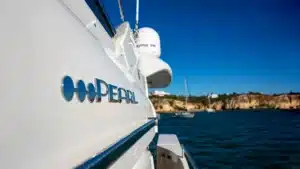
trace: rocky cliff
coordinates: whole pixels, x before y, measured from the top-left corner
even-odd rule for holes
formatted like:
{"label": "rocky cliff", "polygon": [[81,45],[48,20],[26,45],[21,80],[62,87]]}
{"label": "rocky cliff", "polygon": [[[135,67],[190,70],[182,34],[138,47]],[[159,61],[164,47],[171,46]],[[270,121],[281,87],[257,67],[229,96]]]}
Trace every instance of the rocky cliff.
{"label": "rocky cliff", "polygon": [[[209,107],[213,108],[217,110],[236,109],[260,109],[264,108],[283,109],[300,109],[300,94],[288,94],[274,95],[252,94],[242,94],[238,95],[229,95],[225,97],[224,96],[220,98],[212,100],[211,104],[209,106],[205,97],[193,97],[186,107],[189,110],[195,110],[200,111],[205,109]],[[184,102],[184,97],[177,96],[173,97],[168,96],[166,97],[150,97],[153,104],[157,112],[173,112],[183,110],[185,109]]]}

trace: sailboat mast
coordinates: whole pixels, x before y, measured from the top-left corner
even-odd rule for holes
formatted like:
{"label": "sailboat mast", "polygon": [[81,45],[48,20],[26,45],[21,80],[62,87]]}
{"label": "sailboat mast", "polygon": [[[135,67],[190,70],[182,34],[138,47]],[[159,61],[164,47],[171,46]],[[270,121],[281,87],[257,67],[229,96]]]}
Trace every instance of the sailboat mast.
{"label": "sailboat mast", "polygon": [[210,98],[211,96],[209,92],[208,97],[208,108],[210,106],[211,102]]}
{"label": "sailboat mast", "polygon": [[188,89],[187,82],[186,78],[184,78],[185,92],[186,95],[185,100],[185,108],[187,106],[188,96]]}

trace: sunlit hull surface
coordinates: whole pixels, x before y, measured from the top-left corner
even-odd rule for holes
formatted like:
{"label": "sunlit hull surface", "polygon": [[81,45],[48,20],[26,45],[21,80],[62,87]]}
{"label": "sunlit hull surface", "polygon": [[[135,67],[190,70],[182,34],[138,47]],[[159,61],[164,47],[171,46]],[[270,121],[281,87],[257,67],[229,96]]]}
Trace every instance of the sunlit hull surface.
{"label": "sunlit hull surface", "polygon": [[[1,15],[0,48],[1,64],[0,68],[1,84],[0,92],[4,96],[0,103],[0,132],[1,136],[0,149],[0,162],[2,168],[54,169],[77,168],[89,168],[93,166],[114,168],[118,169],[135,168],[151,169],[154,167],[153,158],[147,148],[157,131],[155,123],[155,112],[148,96],[146,77],[142,72],[147,72],[154,82],[163,77],[168,80],[151,84],[155,87],[166,86],[171,82],[171,71],[168,65],[158,59],[150,60],[160,66],[139,71],[139,58],[133,48],[132,33],[127,22],[121,24],[114,36],[104,27],[99,22],[85,1],[77,0],[39,0],[17,1],[4,0],[0,6]],[[146,63],[147,59],[142,62]]]}
{"label": "sunlit hull surface", "polygon": [[[1,101],[0,130],[1,136],[0,151],[0,162],[3,168],[29,168],[48,169],[70,168],[75,167],[102,151],[148,121],[147,117],[153,117],[154,113],[151,104],[139,82],[130,80],[134,76],[114,62],[108,51],[114,51],[113,42],[101,26],[98,31],[99,40],[88,30],[82,22],[87,21],[91,21],[95,18],[83,1],[74,3],[74,11],[70,10],[67,1],[46,1],[42,0],[18,1],[7,1],[0,6],[0,10],[3,12],[0,16],[2,24],[1,29],[1,43],[0,50],[1,62],[0,71],[2,84],[0,91],[4,97]],[[66,75],[71,77],[76,88],[78,80],[83,80],[87,89],[88,83],[92,83],[96,86],[95,81],[96,77],[108,83],[134,92],[137,104],[126,103],[124,100],[120,103],[109,102],[108,96],[103,96],[101,102],[94,101],[90,102],[87,95],[85,100],[81,102],[75,93],[71,101],[67,101],[62,92],[63,79]],[[140,158],[150,158],[146,148],[156,132],[153,127],[111,167],[114,168],[133,168]],[[73,13],[81,2],[80,12],[84,21],[81,20]]]}

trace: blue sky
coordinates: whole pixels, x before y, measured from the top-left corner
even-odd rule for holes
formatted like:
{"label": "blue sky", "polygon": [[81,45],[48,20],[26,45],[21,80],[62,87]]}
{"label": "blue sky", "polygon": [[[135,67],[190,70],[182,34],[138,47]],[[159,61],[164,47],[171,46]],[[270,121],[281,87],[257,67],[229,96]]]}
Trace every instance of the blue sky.
{"label": "blue sky", "polygon": [[[208,92],[223,93],[256,91],[267,93],[277,93],[293,91],[300,91],[300,0],[253,0],[249,1],[245,0],[186,0],[182,1],[166,0],[140,0],[140,27],[146,26],[151,27],[158,31],[161,37],[162,53],[161,58],[167,62],[171,67],[173,71],[173,80],[170,86],[163,90],[176,94],[180,94],[184,92],[183,78],[186,76],[188,78],[190,89],[192,95],[202,95]],[[114,26],[120,23],[120,17],[118,11],[117,0],[105,0],[104,5]],[[123,0],[124,11],[126,20],[130,21],[133,28],[135,16],[135,0]]]}

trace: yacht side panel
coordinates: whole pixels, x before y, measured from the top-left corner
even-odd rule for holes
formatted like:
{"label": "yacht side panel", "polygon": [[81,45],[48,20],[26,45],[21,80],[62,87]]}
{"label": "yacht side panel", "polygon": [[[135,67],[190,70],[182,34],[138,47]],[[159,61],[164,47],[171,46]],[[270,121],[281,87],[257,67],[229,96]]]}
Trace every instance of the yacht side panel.
{"label": "yacht side panel", "polygon": [[[0,146],[0,162],[3,168],[50,168],[71,168],[81,163],[85,160],[102,151],[108,146],[125,136],[146,122],[147,118],[153,114],[149,100],[124,74],[105,53],[102,46],[91,34],[83,24],[70,13],[60,1],[33,0],[25,1],[15,1],[5,0],[0,6],[1,13],[0,18],[2,24],[0,32],[0,50],[1,62],[0,71],[2,84],[0,90],[4,97],[0,103],[0,133],[1,137]],[[94,83],[96,78],[101,79],[108,83],[134,92],[138,104],[112,103],[108,101],[108,97],[104,97],[101,102],[91,102],[86,98],[82,103],[75,95],[71,101],[66,101],[61,91],[63,77],[67,75],[72,78],[76,87],[78,81],[82,80],[85,84]],[[142,154],[144,149],[135,153]],[[151,136],[146,138],[150,141]]]}

